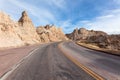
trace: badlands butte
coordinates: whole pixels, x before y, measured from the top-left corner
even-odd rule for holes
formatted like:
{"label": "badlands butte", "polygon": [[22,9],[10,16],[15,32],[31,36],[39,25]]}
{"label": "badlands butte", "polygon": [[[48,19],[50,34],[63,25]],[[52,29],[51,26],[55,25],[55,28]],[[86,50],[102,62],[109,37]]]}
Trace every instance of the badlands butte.
{"label": "badlands butte", "polygon": [[69,34],[64,34],[61,28],[59,28],[53,25],[49,25],[36,27],[34,25],[32,22],[32,21],[27,14],[27,12],[23,10],[22,15],[18,21],[13,21],[10,17],[10,16],[3,12],[0,12],[0,48],[12,47],[16,47],[28,45],[39,44],[39,43],[52,42],[60,41],[71,40],[76,41],[80,43],[84,43],[94,45],[101,48],[104,48],[112,50],[120,50],[120,35],[109,35],[106,33],[102,31],[100,31],[88,30],[84,28],[76,29],[71,33]]}
{"label": "badlands butte", "polygon": [[23,10],[21,18],[16,22],[12,20],[11,20],[10,16],[2,12],[0,12],[0,48],[7,47],[15,47],[22,46],[26,45],[35,44],[46,42],[50,42],[57,41],[67,40],[67,38],[62,31],[62,29],[60,28],[56,28],[58,27],[48,25],[44,26],[37,27],[37,30],[36,28],[32,22],[32,21],[27,14],[27,13],[28,12],[24,11]]}

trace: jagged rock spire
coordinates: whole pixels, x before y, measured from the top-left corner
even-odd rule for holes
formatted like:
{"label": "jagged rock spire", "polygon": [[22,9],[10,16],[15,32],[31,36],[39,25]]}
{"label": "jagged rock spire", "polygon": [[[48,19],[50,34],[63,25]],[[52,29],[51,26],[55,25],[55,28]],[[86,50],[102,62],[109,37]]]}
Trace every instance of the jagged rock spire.
{"label": "jagged rock spire", "polygon": [[27,12],[25,11],[23,11],[22,14],[22,16],[27,16]]}
{"label": "jagged rock spire", "polygon": [[76,30],[75,28],[73,32],[76,34],[78,34],[78,28],[76,28]]}
{"label": "jagged rock spire", "polygon": [[27,16],[27,12],[25,10],[24,12],[23,10],[22,15],[18,22],[24,24],[22,23],[28,22],[32,22],[28,15]]}

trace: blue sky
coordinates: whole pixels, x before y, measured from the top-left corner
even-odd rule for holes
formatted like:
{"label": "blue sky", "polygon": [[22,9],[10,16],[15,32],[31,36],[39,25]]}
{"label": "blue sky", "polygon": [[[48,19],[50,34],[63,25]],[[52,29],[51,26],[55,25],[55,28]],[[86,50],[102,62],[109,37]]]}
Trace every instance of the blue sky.
{"label": "blue sky", "polygon": [[49,24],[53,24],[59,27],[63,28],[63,29],[65,33],[69,33],[73,31],[74,28],[79,28],[83,27],[88,29],[101,30],[111,34],[116,34],[120,33],[120,0],[0,0],[0,10],[3,11],[8,14],[15,20],[17,21],[20,17],[21,16],[21,12],[25,10],[27,11],[35,26],[37,26]]}

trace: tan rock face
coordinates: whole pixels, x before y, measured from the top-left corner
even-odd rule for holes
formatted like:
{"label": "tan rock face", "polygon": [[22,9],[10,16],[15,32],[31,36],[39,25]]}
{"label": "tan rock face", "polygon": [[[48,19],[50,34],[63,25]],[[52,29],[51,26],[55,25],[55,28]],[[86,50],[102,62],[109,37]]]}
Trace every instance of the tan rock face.
{"label": "tan rock face", "polygon": [[106,48],[116,50],[120,50],[120,35],[108,35],[104,36],[93,36],[88,39],[87,40],[88,43],[96,43],[99,47],[104,48]]}
{"label": "tan rock face", "polygon": [[103,36],[108,34],[107,33],[100,31],[98,31],[88,30],[84,28],[79,28],[81,29],[75,29],[72,33],[68,34],[66,34],[67,37],[73,40],[85,40],[90,37],[92,36],[96,36],[103,35]]}
{"label": "tan rock face", "polygon": [[49,42],[58,41],[67,40],[67,38],[64,34],[61,29],[54,26],[47,25],[43,27],[38,27],[37,29],[37,33],[38,33],[42,42]]}
{"label": "tan rock face", "polygon": [[67,34],[68,38],[73,39],[71,40],[79,41],[92,44],[95,44],[101,48],[104,48],[120,50],[120,35],[109,35],[106,33],[101,31],[87,30],[83,28],[79,29],[80,30],[76,29],[70,34]]}
{"label": "tan rock face", "polygon": [[28,16],[26,12],[25,11],[22,13],[22,17],[19,19],[18,23],[18,27],[16,27],[16,31],[18,35],[19,35],[22,40],[23,41],[25,42],[23,43],[29,44],[33,44],[41,42],[40,41],[40,39],[36,31],[36,29],[33,24],[31,20]]}
{"label": "tan rock face", "polygon": [[27,44],[34,44],[39,42],[39,40],[40,40],[35,28],[33,24],[32,23],[32,22],[29,17],[28,17],[26,12],[24,12],[23,11],[22,16],[19,21],[20,22],[14,22],[14,21],[10,19],[10,16],[2,12],[0,12],[0,47],[9,47],[13,46],[14,47],[21,46]]}
{"label": "tan rock face", "polygon": [[16,24],[16,23],[12,21],[8,15],[2,12],[0,12],[0,47],[6,47],[15,46],[19,46],[24,45],[22,41],[16,33],[14,29],[14,28]]}
{"label": "tan rock face", "polygon": [[22,17],[20,18],[18,22],[22,24],[23,27],[24,23],[26,24],[27,23],[31,23],[32,25],[32,22],[30,18],[28,16],[26,11],[23,11],[22,13]]}
{"label": "tan rock face", "polygon": [[27,13],[25,12],[27,11],[23,11],[22,14],[21,18],[17,21],[19,22],[14,22],[14,21],[10,19],[10,16],[2,12],[0,12],[0,47],[11,47],[11,46],[15,47],[25,45],[32,44],[36,44],[42,42],[51,42],[56,41],[67,40],[67,39],[63,32],[62,33],[62,29],[58,28],[57,28],[54,26],[47,25],[44,27],[39,27],[38,26],[37,31],[33,24],[32,21],[29,17]]}

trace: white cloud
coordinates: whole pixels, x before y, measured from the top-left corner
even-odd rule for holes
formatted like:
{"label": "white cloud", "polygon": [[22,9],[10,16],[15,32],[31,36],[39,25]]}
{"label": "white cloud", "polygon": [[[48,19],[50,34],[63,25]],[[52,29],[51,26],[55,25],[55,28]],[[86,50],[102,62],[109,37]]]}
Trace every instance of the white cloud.
{"label": "white cloud", "polygon": [[21,2],[16,0],[10,0],[11,2],[12,3],[19,7],[28,11],[33,15],[37,17],[43,17],[44,15],[45,18],[49,18],[53,20],[54,20],[54,15],[53,17],[52,13],[47,10],[40,8],[37,7],[30,4]]}
{"label": "white cloud", "polygon": [[[53,10],[52,12],[49,8],[40,6],[39,7],[35,5],[25,2],[18,0],[0,0],[0,9],[4,11],[13,16],[13,19],[14,17],[17,21],[18,17],[18,16],[15,15],[19,15],[20,18],[21,11],[26,10],[30,15],[31,13],[33,19],[35,16],[35,19],[38,19],[34,22],[36,23],[37,22],[40,24],[38,25],[42,25],[56,22],[57,20],[53,12]],[[62,4],[66,2],[63,0],[58,0],[60,1],[54,0],[50,0],[52,1],[44,0],[47,2],[44,4],[49,4],[50,3],[55,7],[63,8],[63,5]]]}
{"label": "white cloud", "polygon": [[[0,0],[0,9],[8,13],[8,14],[14,16],[12,17],[16,19],[16,20],[20,17],[21,13],[21,11],[26,10],[27,10],[31,17],[32,14],[32,19],[36,20],[35,21],[34,23],[38,23],[40,25],[51,23],[55,23],[59,26],[61,26],[64,30],[64,32],[72,32],[74,28],[84,26],[88,29],[92,29],[106,31],[104,32],[111,33],[120,33],[120,10],[119,8],[114,10],[108,10],[104,12],[104,9],[102,13],[103,13],[102,16],[99,16],[91,20],[78,21],[76,24],[72,24],[72,20],[61,21],[59,22],[56,17],[57,13],[58,13],[60,12],[53,13],[53,12],[49,7],[39,6],[38,8],[38,6],[34,4],[34,5],[24,1],[24,2],[20,0]],[[46,4],[52,7],[56,7],[61,9],[65,11],[64,9],[66,8],[66,4],[68,4],[64,1],[66,0],[39,0],[40,5],[41,5],[43,1],[45,5]],[[118,4],[120,4],[120,0],[112,0],[114,1]]]}
{"label": "white cloud", "polygon": [[65,20],[67,21],[62,21],[57,23],[57,26],[60,26],[63,30],[65,33],[69,33],[74,30],[76,26],[70,22],[72,21],[70,20]]}
{"label": "white cloud", "polygon": [[[120,10],[116,9],[118,10],[114,10],[110,12],[109,13],[102,16],[97,17],[90,21],[84,22],[86,23],[82,23],[82,24],[90,29],[99,30],[105,31],[106,32],[110,34],[120,34]],[[81,24],[81,23],[82,22],[78,23]]]}
{"label": "white cloud", "polygon": [[120,0],[112,0],[118,4],[120,4]]}
{"label": "white cloud", "polygon": [[60,8],[64,9],[66,4],[65,0],[50,0],[52,1],[48,1],[52,4],[50,5],[54,5]]}

